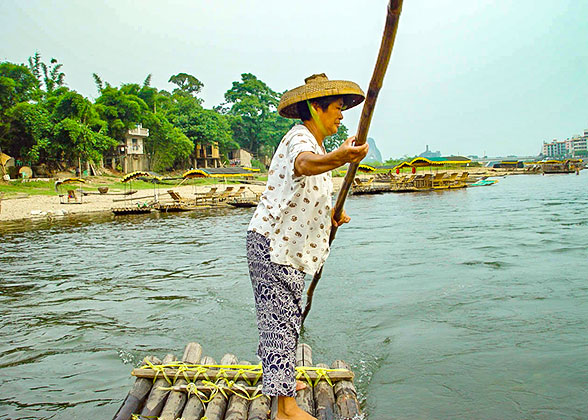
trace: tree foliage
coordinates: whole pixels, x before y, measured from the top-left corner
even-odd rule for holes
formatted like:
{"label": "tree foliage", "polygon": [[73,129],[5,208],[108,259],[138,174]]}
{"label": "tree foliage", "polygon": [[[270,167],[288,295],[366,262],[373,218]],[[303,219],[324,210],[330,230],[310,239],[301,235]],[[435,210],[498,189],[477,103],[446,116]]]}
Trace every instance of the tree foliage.
{"label": "tree foliage", "polygon": [[323,147],[324,145],[326,151],[329,152],[334,150],[341,146],[342,143],[349,137],[347,128],[342,122],[336,134],[326,137],[323,142]]}
{"label": "tree foliage", "polygon": [[107,135],[120,141],[124,141],[124,134],[142,120],[143,113],[148,110],[147,104],[140,98],[134,94],[133,89],[123,85],[120,89],[107,85],[102,91],[101,96],[97,98],[95,103],[96,109],[101,118],[107,122]]}
{"label": "tree foliage", "polygon": [[230,118],[225,115],[220,114],[214,110],[204,109],[196,98],[179,95],[174,95],[171,106],[167,111],[167,115],[171,123],[192,141],[194,145],[210,145],[217,143],[222,154],[233,148],[238,147],[232,136],[232,132],[230,124]]}
{"label": "tree foliage", "polygon": [[187,73],[176,73],[168,81],[176,86],[171,93],[151,86],[152,77],[149,73],[141,83],[128,83],[115,87],[95,73],[92,75],[99,95],[94,102],[65,86],[65,75],[62,64],[54,57],[46,64],[38,51],[28,59],[28,64],[0,63],[0,145],[5,152],[30,163],[58,160],[74,162],[78,159],[98,161],[124,139],[127,132],[139,123],[150,130],[145,142],[145,150],[155,171],[190,166],[196,146],[218,145],[221,155],[236,147],[246,148],[257,156],[271,154],[293,122],[279,116],[277,111],[280,95],[251,73],[244,73],[225,94],[225,104],[212,109],[204,108],[202,99],[198,97],[204,85],[197,77]]}
{"label": "tree foliage", "polygon": [[97,132],[92,131],[88,126],[72,118],[66,118],[54,125],[53,134],[55,142],[54,147],[61,155],[74,157],[86,161],[99,161],[102,157],[103,153],[119,143],[112,138]]}
{"label": "tree foliage", "polygon": [[3,142],[3,148],[9,155],[22,157],[25,161],[34,163],[38,161],[49,152],[51,144],[51,135],[52,125],[50,116],[44,108],[37,104],[32,104],[23,102],[16,105],[9,110],[7,114],[9,126],[8,135],[9,141]]}
{"label": "tree foliage", "polygon": [[178,93],[185,94],[190,96],[194,96],[198,94],[204,86],[202,82],[192,75],[184,73],[178,73],[178,74],[171,76],[168,82],[172,83],[178,86],[178,88],[174,89],[173,93]]}
{"label": "tree foliage", "polygon": [[44,86],[46,92],[50,94],[55,88],[64,86],[65,82],[65,74],[61,70],[64,64],[60,64],[57,59],[51,58],[49,65],[44,62],[43,61],[39,52],[36,52],[33,56],[28,58],[29,68],[32,73]]}
{"label": "tree foliage", "polygon": [[252,152],[256,155],[271,154],[288,128],[292,125],[291,121],[279,116],[277,112],[277,106],[281,96],[252,74],[243,73],[240,82],[233,82],[232,87],[225,94],[225,104],[221,109],[226,113],[235,117],[232,121],[232,127],[235,140],[244,148]]}
{"label": "tree foliage", "polygon": [[35,92],[39,85],[39,82],[27,67],[23,65],[18,65],[8,62],[0,63],[0,105],[2,112],[18,103],[22,102],[26,102],[34,98]]}

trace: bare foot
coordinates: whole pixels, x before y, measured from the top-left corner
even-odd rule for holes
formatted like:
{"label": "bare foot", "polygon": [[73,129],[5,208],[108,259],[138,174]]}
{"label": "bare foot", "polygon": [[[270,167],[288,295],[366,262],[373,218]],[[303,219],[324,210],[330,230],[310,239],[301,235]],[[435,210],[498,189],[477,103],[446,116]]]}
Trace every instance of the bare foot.
{"label": "bare foot", "polygon": [[296,391],[299,391],[307,388],[307,384],[304,382],[300,381],[296,381]]}
{"label": "bare foot", "polygon": [[276,420],[317,420],[316,418],[307,413],[298,406],[294,398],[290,397],[278,396],[278,411],[276,416]]}

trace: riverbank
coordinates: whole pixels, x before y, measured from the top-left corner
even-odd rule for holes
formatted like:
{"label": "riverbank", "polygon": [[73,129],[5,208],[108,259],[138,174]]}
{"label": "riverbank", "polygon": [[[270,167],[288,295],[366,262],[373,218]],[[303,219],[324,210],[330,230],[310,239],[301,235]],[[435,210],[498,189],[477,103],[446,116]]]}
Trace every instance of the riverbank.
{"label": "riverbank", "polygon": [[[67,197],[61,197],[56,193],[52,195],[30,195],[20,194],[4,197],[0,202],[0,222],[51,217],[61,217],[70,214],[78,214],[100,212],[110,212],[113,207],[120,207],[124,205],[122,191],[111,191],[107,194],[99,194],[95,193],[78,197],[79,203],[67,203]],[[223,182],[217,184],[189,185],[177,187],[166,185],[157,186],[153,189],[143,189],[130,196],[127,202],[130,205],[153,200],[155,194],[160,200],[172,202],[167,190],[173,189],[181,196],[188,199],[193,197],[195,193],[203,193],[213,187],[223,190],[226,186]],[[480,177],[486,176],[497,177],[525,173],[522,171],[502,170],[483,168],[466,168],[471,176]],[[256,184],[231,184],[231,186],[246,186],[250,194],[263,192],[265,186],[260,182]],[[344,177],[333,177],[334,191],[339,191]],[[437,172],[454,172],[457,170],[440,170]],[[371,176],[364,174],[359,174],[358,176]]]}
{"label": "riverbank", "polygon": [[[76,189],[77,198],[80,203],[67,203],[67,197],[60,197],[57,193],[53,195],[31,195],[27,196],[17,195],[3,199],[0,204],[0,222],[39,218],[66,216],[72,214],[79,214],[101,212],[110,212],[113,207],[124,207],[126,202],[129,206],[139,203],[152,201],[156,196],[158,200],[169,202],[173,201],[167,191],[172,189],[181,196],[188,199],[194,197],[194,193],[203,193],[216,186],[220,191],[226,187],[224,183],[195,186],[191,185],[175,187],[169,185],[157,187],[151,190],[145,189],[128,196],[128,201],[121,201],[126,197],[117,193],[84,195],[80,196]],[[263,192],[264,185],[250,184],[241,184],[251,190],[251,194]]]}

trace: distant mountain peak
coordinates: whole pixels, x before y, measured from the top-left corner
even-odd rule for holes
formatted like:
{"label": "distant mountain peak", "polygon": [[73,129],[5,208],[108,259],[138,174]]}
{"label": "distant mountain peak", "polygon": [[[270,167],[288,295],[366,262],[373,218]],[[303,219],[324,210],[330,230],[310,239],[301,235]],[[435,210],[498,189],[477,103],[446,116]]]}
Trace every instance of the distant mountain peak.
{"label": "distant mountain peak", "polygon": [[378,162],[380,163],[383,162],[381,153],[377,147],[376,143],[374,139],[370,137],[368,137],[367,142],[369,146],[369,150],[367,155],[362,161],[363,163]]}

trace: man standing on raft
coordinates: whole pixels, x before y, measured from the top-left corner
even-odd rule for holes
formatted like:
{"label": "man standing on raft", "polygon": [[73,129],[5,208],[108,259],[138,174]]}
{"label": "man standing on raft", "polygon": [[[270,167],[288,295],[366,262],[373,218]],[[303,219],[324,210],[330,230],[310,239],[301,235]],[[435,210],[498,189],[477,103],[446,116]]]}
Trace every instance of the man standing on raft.
{"label": "man standing on raft", "polygon": [[342,111],[359,105],[366,97],[358,85],[349,81],[331,81],[323,74],[307,77],[304,85],[284,93],[278,106],[280,116],[302,120],[302,124],[295,125],[282,139],[274,155],[269,169],[267,185],[248,228],[247,237],[247,252],[249,268],[255,300],[259,338],[258,355],[263,363],[263,394],[278,397],[278,420],[314,418],[299,408],[294,398],[298,389],[295,377],[296,351],[302,316],[302,298],[305,274],[314,275],[325,261],[329,253],[329,236],[332,225],[338,226],[351,220],[343,210],[340,220],[332,220],[332,184],[330,171],[348,163],[359,163],[367,154],[369,145],[354,146],[354,137],[348,138],[337,150],[327,153],[323,146],[324,138],[336,133],[343,117]]}

